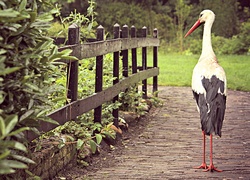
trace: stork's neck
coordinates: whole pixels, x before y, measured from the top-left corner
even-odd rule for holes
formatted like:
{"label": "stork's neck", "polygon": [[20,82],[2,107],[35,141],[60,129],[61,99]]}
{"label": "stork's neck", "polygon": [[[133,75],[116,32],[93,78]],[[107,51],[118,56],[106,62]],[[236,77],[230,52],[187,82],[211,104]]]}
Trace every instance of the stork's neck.
{"label": "stork's neck", "polygon": [[200,61],[202,60],[206,60],[217,61],[217,59],[212,47],[211,38],[211,30],[213,22],[213,20],[209,20],[205,22],[204,26],[203,35],[202,48],[202,52],[200,57]]}

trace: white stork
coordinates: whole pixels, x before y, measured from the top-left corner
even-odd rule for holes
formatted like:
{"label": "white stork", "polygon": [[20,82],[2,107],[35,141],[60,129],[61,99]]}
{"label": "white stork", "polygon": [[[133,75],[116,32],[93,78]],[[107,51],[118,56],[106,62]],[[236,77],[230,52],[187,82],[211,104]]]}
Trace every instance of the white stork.
{"label": "white stork", "polygon": [[[193,71],[192,80],[192,87],[194,98],[196,101],[200,115],[202,133],[203,135],[203,160],[201,166],[196,167],[200,169],[205,169],[205,171],[216,171],[220,172],[222,171],[214,167],[213,162],[212,133],[221,137],[221,131],[225,113],[226,105],[226,97],[227,93],[226,82],[226,77],[225,73],[223,69],[219,64],[215,54],[212,48],[211,39],[211,29],[215,18],[215,14],[210,10],[203,10],[200,14],[199,18],[195,24],[191,28],[184,37],[186,37],[192,33],[199,26],[204,23],[203,37],[202,48],[202,52],[198,62],[195,67]],[[210,135],[210,164],[208,167],[205,160],[205,135]]]}

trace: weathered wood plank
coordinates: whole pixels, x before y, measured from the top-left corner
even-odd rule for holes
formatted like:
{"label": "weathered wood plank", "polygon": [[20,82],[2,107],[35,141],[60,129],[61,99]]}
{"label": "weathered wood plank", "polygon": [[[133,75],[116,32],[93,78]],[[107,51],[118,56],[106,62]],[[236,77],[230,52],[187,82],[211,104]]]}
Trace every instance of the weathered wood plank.
{"label": "weathered wood plank", "polygon": [[[159,46],[160,42],[159,39],[155,38],[123,38],[121,39],[116,39],[103,41],[88,43],[71,46],[66,46],[62,48],[59,48],[59,50],[63,50],[67,48],[69,48],[73,50],[72,54],[74,54],[77,58],[82,59],[98,56],[103,55],[110,53],[128,49],[143,47],[155,46]],[[67,60],[59,60],[65,62],[70,62]]]}
{"label": "weathered wood plank", "polygon": [[[152,68],[147,70],[139,72],[136,74],[134,74],[127,78],[122,80],[116,84],[98,93],[92,95],[85,99],[79,100],[70,104],[65,107],[67,110],[67,107],[71,106],[72,108],[72,112],[71,114],[67,113],[65,113],[68,117],[70,119],[80,115],[108,101],[112,100],[112,98],[120,93],[130,86],[134,85],[134,84],[150,77],[157,76],[159,73],[159,68]],[[57,118],[56,114],[62,110],[60,110],[48,115],[48,116],[55,120],[59,121],[62,119],[57,119]],[[78,110],[74,111],[75,108],[80,110]]]}
{"label": "weathered wood plank", "polygon": [[[74,112],[74,110],[72,110],[72,114],[66,113],[69,118],[73,118],[82,114],[108,101],[112,100],[112,98],[120,93],[130,86],[131,86],[145,79],[155,76],[159,75],[159,68],[152,68],[147,70],[141,71],[126,78],[122,80],[116,84],[98,93],[92,95],[85,99],[79,100],[70,104],[64,107],[72,106],[72,109],[79,108],[79,111]],[[59,121],[61,120],[56,118],[57,113],[59,112],[57,111],[47,116],[55,120]]]}

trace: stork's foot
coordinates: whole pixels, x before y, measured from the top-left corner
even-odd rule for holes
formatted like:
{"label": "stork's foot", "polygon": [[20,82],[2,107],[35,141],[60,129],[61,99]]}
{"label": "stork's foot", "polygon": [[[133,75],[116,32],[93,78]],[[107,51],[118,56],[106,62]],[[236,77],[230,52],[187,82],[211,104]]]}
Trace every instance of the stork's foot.
{"label": "stork's foot", "polygon": [[193,168],[195,169],[208,169],[208,165],[207,167],[206,163],[203,162],[200,166],[196,167]]}
{"label": "stork's foot", "polygon": [[220,170],[213,166],[215,165],[211,164],[210,164],[207,169],[204,170],[204,172],[209,172],[207,171],[213,172],[214,171],[218,172],[222,172],[222,170]]}

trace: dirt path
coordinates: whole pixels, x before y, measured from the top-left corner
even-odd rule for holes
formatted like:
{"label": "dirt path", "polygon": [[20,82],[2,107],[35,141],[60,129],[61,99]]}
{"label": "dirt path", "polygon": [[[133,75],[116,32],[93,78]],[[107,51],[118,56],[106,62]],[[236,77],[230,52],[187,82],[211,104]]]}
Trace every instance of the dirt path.
{"label": "dirt path", "polygon": [[[108,179],[144,179],[152,180],[161,179],[221,179],[225,180],[234,179],[250,179],[250,92],[229,91],[228,95],[226,115],[222,131],[222,138],[214,139],[214,163],[218,168],[224,171],[220,173],[214,172],[205,172],[191,168],[201,164],[201,153],[202,140],[201,131],[199,127],[199,117],[195,103],[192,97],[191,89],[186,87],[159,87],[160,92],[159,96],[164,102],[164,106],[155,110],[151,115],[147,124],[140,133],[129,139],[122,142],[117,149],[105,156],[100,156],[98,162],[104,164],[86,172],[78,167],[69,169],[60,175],[69,179]],[[209,152],[207,148],[207,163],[209,163]],[[207,137],[207,147],[209,142]]]}

